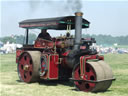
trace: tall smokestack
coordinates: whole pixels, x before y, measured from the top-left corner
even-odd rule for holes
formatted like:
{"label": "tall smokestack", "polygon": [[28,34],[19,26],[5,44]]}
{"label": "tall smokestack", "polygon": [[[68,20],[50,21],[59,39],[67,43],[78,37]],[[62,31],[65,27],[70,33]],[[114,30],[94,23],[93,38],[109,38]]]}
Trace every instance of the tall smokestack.
{"label": "tall smokestack", "polygon": [[80,49],[81,36],[82,30],[82,19],[83,13],[81,12],[76,12],[75,15],[75,41],[74,50]]}

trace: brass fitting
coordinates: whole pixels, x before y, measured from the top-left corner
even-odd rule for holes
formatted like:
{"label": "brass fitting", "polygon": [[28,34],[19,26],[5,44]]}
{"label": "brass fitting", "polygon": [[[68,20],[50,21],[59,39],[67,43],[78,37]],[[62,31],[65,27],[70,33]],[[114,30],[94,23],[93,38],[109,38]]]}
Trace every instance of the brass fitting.
{"label": "brass fitting", "polygon": [[81,12],[77,12],[76,11],[75,16],[83,16],[83,13]]}
{"label": "brass fitting", "polygon": [[25,65],[23,69],[26,71],[28,71],[29,67],[29,65]]}

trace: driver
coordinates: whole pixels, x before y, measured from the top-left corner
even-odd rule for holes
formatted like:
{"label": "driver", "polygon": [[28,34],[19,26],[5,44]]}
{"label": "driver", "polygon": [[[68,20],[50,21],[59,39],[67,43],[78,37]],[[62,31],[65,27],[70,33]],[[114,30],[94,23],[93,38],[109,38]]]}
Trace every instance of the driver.
{"label": "driver", "polygon": [[38,38],[49,40],[51,40],[51,36],[49,34],[46,29],[42,29],[40,35],[39,33]]}

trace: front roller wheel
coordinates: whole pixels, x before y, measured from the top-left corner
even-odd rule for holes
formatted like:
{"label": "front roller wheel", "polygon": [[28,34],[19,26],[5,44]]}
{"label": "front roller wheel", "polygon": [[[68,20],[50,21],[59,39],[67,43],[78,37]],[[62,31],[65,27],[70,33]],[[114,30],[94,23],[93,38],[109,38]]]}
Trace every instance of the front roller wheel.
{"label": "front roller wheel", "polygon": [[39,73],[40,61],[41,53],[38,51],[27,51],[23,53],[22,53],[20,57],[19,56],[18,68],[17,66],[18,74],[18,75],[21,81],[29,83],[32,82],[34,82],[39,80]]}
{"label": "front roller wheel", "polygon": [[[113,74],[111,69],[108,64],[107,64],[103,61],[100,61],[96,62],[89,62],[85,65],[87,65],[85,71],[85,76],[86,80],[98,81],[103,80],[105,81],[94,83],[93,81],[93,83],[89,82],[79,81],[74,81],[74,83],[77,89],[81,91],[90,92],[96,92],[105,91],[111,86],[112,82],[112,80],[110,80],[106,81],[106,79],[110,79],[113,78]],[[77,80],[80,80],[80,68],[78,64],[74,69],[73,72],[73,78]]]}

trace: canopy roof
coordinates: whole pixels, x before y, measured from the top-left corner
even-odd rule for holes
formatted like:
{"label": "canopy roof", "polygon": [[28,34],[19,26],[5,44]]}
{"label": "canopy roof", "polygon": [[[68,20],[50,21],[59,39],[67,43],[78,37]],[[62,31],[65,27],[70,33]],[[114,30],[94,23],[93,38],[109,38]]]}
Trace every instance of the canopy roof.
{"label": "canopy roof", "polygon": [[[62,30],[66,30],[67,29],[67,25],[71,25],[71,29],[75,29],[75,16],[67,16],[63,17],[51,18],[37,19],[30,19],[19,22],[19,27],[30,29],[49,29]],[[82,20],[83,24],[82,22],[82,28],[88,28],[90,23],[90,22],[86,20],[83,18]]]}

